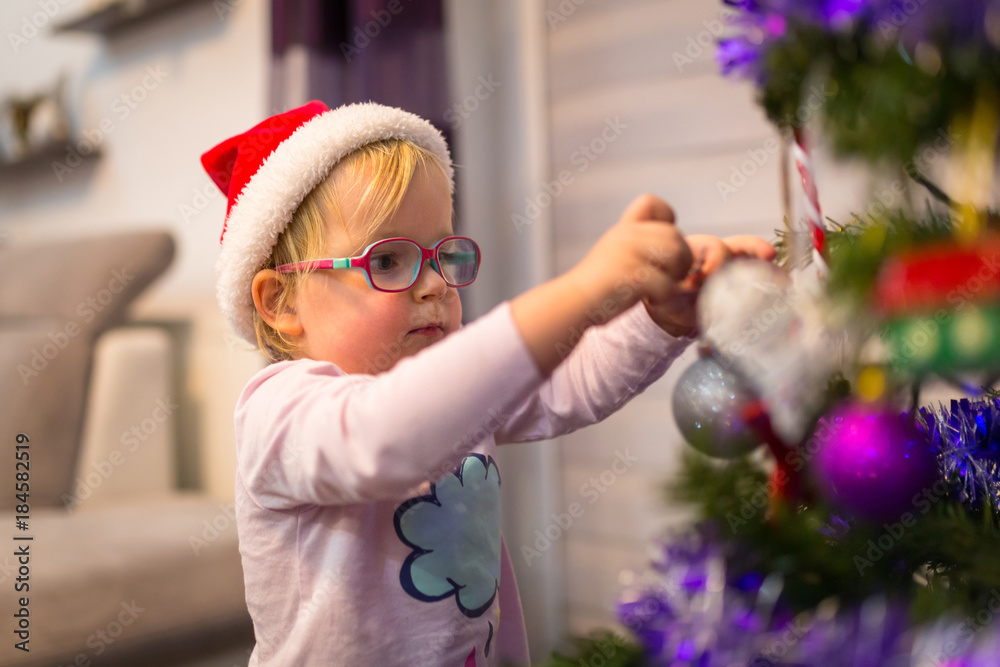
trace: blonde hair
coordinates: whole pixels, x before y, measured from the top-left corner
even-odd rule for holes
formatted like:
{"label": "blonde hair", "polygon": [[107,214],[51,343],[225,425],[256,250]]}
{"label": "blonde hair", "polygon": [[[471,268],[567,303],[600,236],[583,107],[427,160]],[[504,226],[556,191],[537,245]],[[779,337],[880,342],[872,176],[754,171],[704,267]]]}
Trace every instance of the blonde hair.
{"label": "blonde hair", "polygon": [[[348,221],[344,219],[339,203],[342,194],[355,184],[363,186],[357,209],[352,217],[364,216],[363,234],[350,254],[355,254],[368,245],[381,227],[398,209],[418,167],[431,164],[447,176],[443,166],[433,153],[406,139],[387,139],[368,144],[354,151],[340,161],[326,178],[309,193],[294,213],[291,221],[278,238],[263,268],[274,268],[281,265],[326,257],[327,251],[326,221],[329,216],[335,216],[348,234]],[[296,359],[299,349],[298,340],[271,327],[255,308],[253,315],[254,327],[259,348],[272,361]],[[303,279],[313,269],[300,269],[282,275],[282,284],[274,304],[274,311],[280,313],[292,309],[297,289]]]}

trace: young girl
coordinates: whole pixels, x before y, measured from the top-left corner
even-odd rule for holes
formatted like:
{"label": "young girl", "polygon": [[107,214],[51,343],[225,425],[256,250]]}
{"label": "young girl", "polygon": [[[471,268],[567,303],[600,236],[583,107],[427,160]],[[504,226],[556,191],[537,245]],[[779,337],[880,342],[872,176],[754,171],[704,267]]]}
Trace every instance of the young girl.
{"label": "young girl", "polygon": [[733,254],[771,258],[774,249],[757,238],[681,237],[667,203],[648,195],[637,199],[576,267],[462,327],[458,288],[474,281],[481,258],[477,244],[453,231],[453,169],[444,139],[429,123],[407,112],[369,103],[329,109],[319,101],[269,119],[205,153],[202,164],[229,200],[218,268],[220,305],[234,327],[275,361],[251,379],[239,398],[235,418],[237,452],[236,511],[247,598],[257,641],[250,666],[471,666],[529,664],[522,611],[508,553],[500,533],[500,475],[494,455],[497,444],[552,438],[604,419],[658,378],[692,340],[694,295],[700,280]]}

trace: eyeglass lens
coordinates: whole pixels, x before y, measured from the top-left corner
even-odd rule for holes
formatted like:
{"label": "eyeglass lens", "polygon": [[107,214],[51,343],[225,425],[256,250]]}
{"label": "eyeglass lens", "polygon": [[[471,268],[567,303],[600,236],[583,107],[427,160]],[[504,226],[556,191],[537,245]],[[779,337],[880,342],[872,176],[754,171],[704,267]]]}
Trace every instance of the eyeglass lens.
{"label": "eyeglass lens", "polygon": [[[400,290],[410,288],[416,279],[422,254],[419,247],[407,241],[387,241],[372,248],[370,258],[370,272],[373,285],[381,289]],[[439,269],[442,276],[448,284],[456,287],[470,284],[475,278],[478,262],[478,252],[476,247],[471,241],[464,239],[451,239],[441,244],[438,249]]]}

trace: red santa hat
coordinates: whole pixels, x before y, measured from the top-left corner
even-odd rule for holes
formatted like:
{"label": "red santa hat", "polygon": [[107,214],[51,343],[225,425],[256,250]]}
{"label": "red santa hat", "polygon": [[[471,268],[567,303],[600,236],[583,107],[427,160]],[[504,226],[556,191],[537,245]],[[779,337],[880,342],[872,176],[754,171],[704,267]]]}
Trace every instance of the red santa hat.
{"label": "red santa hat", "polygon": [[244,133],[229,138],[203,154],[201,160],[206,171],[227,198],[226,216],[220,241],[222,248],[216,267],[218,279],[217,294],[223,313],[241,336],[256,343],[253,321],[254,306],[251,291],[252,277],[262,268],[277,240],[306,196],[329,175],[334,166],[344,157],[367,144],[386,139],[407,139],[435,155],[447,173],[450,190],[454,191],[454,174],[448,147],[441,133],[427,121],[409,112],[373,103],[350,104],[331,110],[321,101],[312,101],[302,106],[270,117]]}

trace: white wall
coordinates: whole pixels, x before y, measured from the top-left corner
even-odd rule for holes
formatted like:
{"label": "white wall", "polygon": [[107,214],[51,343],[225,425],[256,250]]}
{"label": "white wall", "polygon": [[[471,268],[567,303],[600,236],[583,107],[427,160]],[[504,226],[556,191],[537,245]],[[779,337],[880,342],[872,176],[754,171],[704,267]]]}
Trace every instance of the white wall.
{"label": "white wall", "polygon": [[[719,18],[721,4],[696,0],[626,1],[594,0],[581,4],[548,2],[551,151],[551,173],[569,172],[574,180],[553,204],[556,269],[568,270],[619,216],[626,205],[639,193],[652,192],[671,203],[683,232],[720,234],[753,233],[768,236],[780,220],[777,156],[773,156],[746,185],[726,201],[721,199],[716,182],[729,180],[731,167],[775,135],[752,101],[752,90],[719,77],[709,32],[698,48],[698,34],[707,30],[704,21]],[[645,566],[652,541],[666,524],[684,517],[664,503],[662,487],[676,469],[677,455],[684,446],[671,418],[670,399],[676,376],[692,359],[690,352],[659,382],[608,421],[562,439],[562,512],[577,502],[585,511],[564,534],[567,628],[576,635],[614,623],[614,604],[622,589],[621,572]],[[619,454],[638,459],[620,476],[611,471]],[[696,46],[687,54],[688,38],[693,36]],[[590,156],[580,148],[593,145]],[[675,52],[687,59],[677,64]]]}
{"label": "white wall", "polygon": [[[218,142],[259,122],[268,112],[270,20],[267,0],[222,0],[185,7],[110,38],[88,33],[50,33],[51,24],[74,16],[86,9],[80,0],[5,0],[0,7],[0,98],[12,93],[27,94],[48,88],[61,71],[70,72],[74,126],[95,136],[101,125],[112,130],[100,141],[101,158],[77,167],[60,182],[53,170],[44,167],[0,178],[0,229],[5,244],[122,230],[168,228],[175,236],[178,252],[172,268],[136,305],[137,316],[193,318],[189,391],[194,401],[180,417],[195,431],[205,447],[197,450],[185,442],[183,481],[200,485],[223,498],[232,497],[235,466],[231,411],[240,388],[260,362],[228,337],[214,300],[214,266],[225,208],[224,200],[200,166],[200,154]],[[30,36],[25,44],[12,45],[10,33]],[[42,3],[57,10],[51,20],[43,13]],[[34,37],[24,21],[43,25]],[[159,72],[159,80],[148,76],[149,68]]]}

